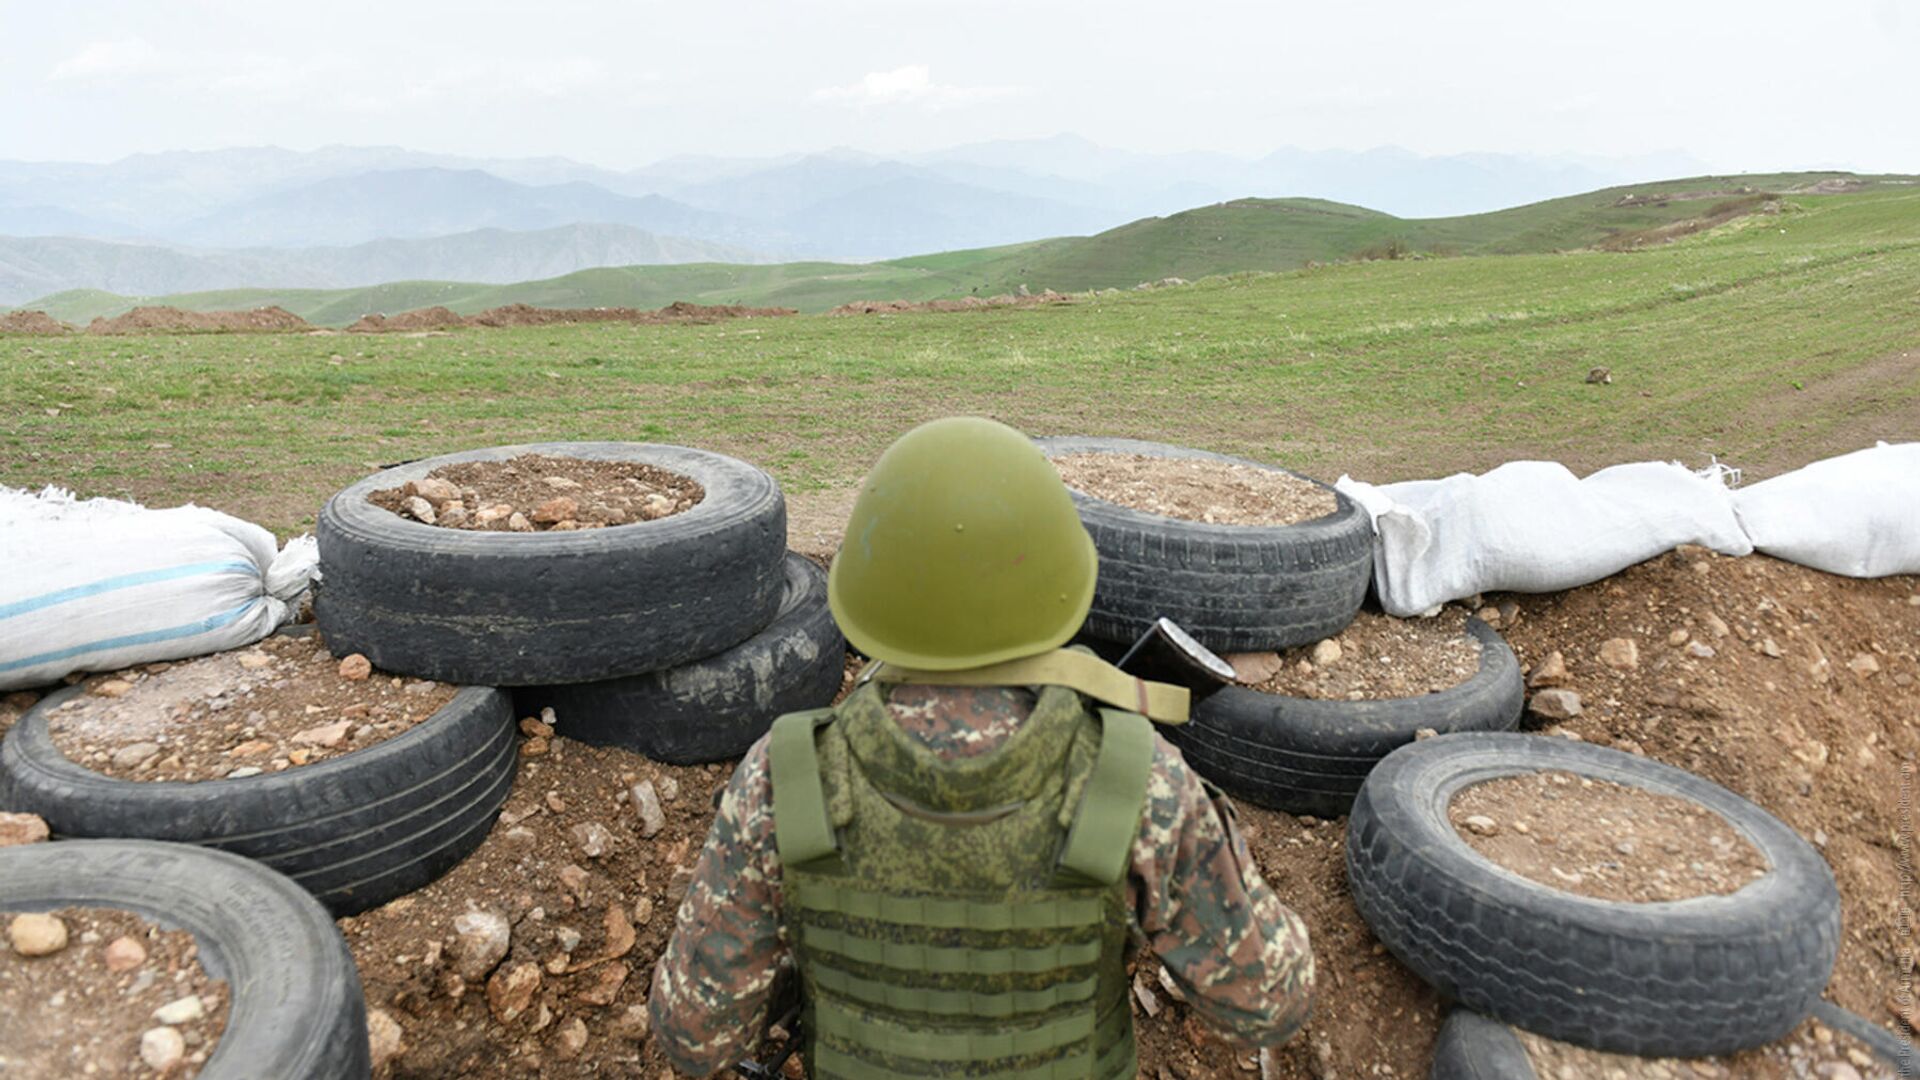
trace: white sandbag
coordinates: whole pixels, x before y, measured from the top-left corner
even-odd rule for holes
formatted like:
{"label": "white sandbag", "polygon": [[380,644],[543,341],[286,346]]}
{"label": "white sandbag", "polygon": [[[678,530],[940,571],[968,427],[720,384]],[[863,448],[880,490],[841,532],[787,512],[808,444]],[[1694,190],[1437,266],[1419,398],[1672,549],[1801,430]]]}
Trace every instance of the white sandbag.
{"label": "white sandbag", "polygon": [[1839,575],[1867,578],[1920,572],[1920,443],[1880,444],[1874,447],[1821,461],[1734,492],[1734,508],[1754,547],[1763,553]]}
{"label": "white sandbag", "polygon": [[1747,555],[1752,549],[1734,514],[1732,500],[1717,467],[1696,475],[1679,464],[1651,462],[1616,465],[1580,479],[1556,462],[1523,461],[1504,464],[1482,475],[1461,473],[1441,480],[1370,485],[1342,476],[1335,486],[1368,510],[1376,525],[1374,587],[1387,613],[1404,617],[1430,612],[1443,603],[1488,591],[1550,592],[1587,584],[1683,544],[1699,544],[1728,555]]}
{"label": "white sandbag", "polygon": [[316,576],[317,551],[311,538],[299,538],[277,553],[273,535],[261,527],[210,509],[188,506],[157,511],[114,499],[74,500],[70,493],[52,488],[37,494],[0,487],[0,690],[50,684],[73,672],[113,670],[139,664],[196,656],[251,644],[285,623]]}

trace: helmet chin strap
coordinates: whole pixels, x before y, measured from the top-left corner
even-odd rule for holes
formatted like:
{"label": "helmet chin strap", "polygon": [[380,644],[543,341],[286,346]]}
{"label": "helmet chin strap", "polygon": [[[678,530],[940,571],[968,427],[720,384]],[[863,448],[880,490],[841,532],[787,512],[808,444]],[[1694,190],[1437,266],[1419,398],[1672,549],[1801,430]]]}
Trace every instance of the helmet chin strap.
{"label": "helmet chin strap", "polygon": [[1049,652],[969,669],[940,671],[908,668],[876,660],[861,671],[857,682],[876,680],[885,683],[954,686],[1019,686],[1056,685],[1070,688],[1110,706],[1144,715],[1157,722],[1171,725],[1184,724],[1189,720],[1191,693],[1184,687],[1141,679],[1124,672],[1089,652],[1072,649],[1057,649]]}

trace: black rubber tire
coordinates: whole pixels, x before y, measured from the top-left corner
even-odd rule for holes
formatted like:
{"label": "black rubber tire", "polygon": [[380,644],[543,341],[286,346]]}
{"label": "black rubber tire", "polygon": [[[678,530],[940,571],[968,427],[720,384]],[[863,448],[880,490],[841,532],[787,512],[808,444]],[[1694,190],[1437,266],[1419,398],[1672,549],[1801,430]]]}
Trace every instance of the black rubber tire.
{"label": "black rubber tire", "polygon": [[507,796],[517,769],[518,751],[510,699],[502,690],[463,687],[447,705],[409,731],[360,751],[283,772],[196,782],[129,782],[99,774],[65,758],[50,738],[47,716],[81,688],[72,687],[49,696],[22,718],[0,744],[0,805],[43,816],[55,836],[66,838],[133,838],[197,844],[252,858],[294,879],[337,915],[357,913],[420,888],[449,870],[484,840]]}
{"label": "black rubber tire", "polygon": [[1530,1058],[1509,1026],[1457,1007],[1450,1012],[1441,1029],[1435,1045],[1430,1080],[1537,1080]]}
{"label": "black rubber tire", "polygon": [[[1436,1043],[1430,1080],[1541,1080],[1511,1026],[1460,1008],[1450,1012]],[[1812,1016],[1829,1027],[1858,1039],[1870,1052],[1899,1075],[1908,1075],[1916,1058],[1913,1049],[1902,1047],[1902,1040],[1893,1033],[1824,999],[1814,1005]],[[1908,1073],[1898,1073],[1905,1053]]]}
{"label": "black rubber tire", "polygon": [[[1831,871],[1810,844],[1759,807],[1702,777],[1622,752],[1554,737],[1511,734],[1458,734],[1414,742],[1388,755],[1364,783],[1349,820],[1345,857],[1355,904],[1378,938],[1416,974],[1472,1011],[1578,1045],[1637,1055],[1692,1057],[1732,1052],[1782,1037],[1811,1012],[1831,975],[1840,939],[1840,901]],[[1562,770],[1686,799],[1716,812],[1757,849],[1773,869],[1735,893],[1670,903],[1617,903],[1582,897],[1524,879],[1475,854],[1449,823],[1446,812],[1455,793],[1474,783],[1541,770]]]}
{"label": "black rubber tire", "polygon": [[658,761],[681,766],[741,757],[780,714],[830,704],[841,685],[847,646],[828,609],[825,572],[804,556],[789,553],[785,561],[786,585],[776,619],[757,635],[715,656],[643,675],[583,684],[521,688],[514,693],[518,713],[528,716],[552,706],[559,734],[596,745],[625,747]]}
{"label": "black rubber tire", "polygon": [[167,928],[192,932],[201,962],[211,976],[229,982],[232,995],[227,1026],[199,1074],[200,1080],[250,1080],[266,1076],[310,1080],[363,1080],[371,1074],[363,988],[349,950],[326,911],[289,879],[245,859],[192,846],[141,841],[95,840],[36,844],[0,850],[0,911],[49,911],[71,906],[128,909]]}
{"label": "black rubber tire", "polygon": [[[1131,644],[1159,617],[1169,617],[1209,648],[1223,652],[1274,650],[1317,641],[1344,630],[1359,610],[1372,578],[1373,529],[1367,512],[1337,491],[1335,512],[1311,521],[1279,527],[1206,524],[1145,513],[1072,491],[1072,498],[1099,554],[1099,575],[1085,632],[1108,641]],[[1049,457],[1090,451],[1220,461],[1285,473],[1275,466],[1184,447],[1119,438],[1055,437],[1035,440]]]}
{"label": "black rubber tire", "polygon": [[1362,701],[1304,699],[1264,693],[1240,687],[1226,687],[1198,703],[1188,724],[1164,729],[1190,765],[1235,798],[1272,809],[1328,817],[1346,815],[1369,772],[1388,752],[1413,741],[1422,728],[1441,733],[1514,730],[1524,709],[1524,686],[1516,657],[1497,632],[1477,618],[1469,618],[1466,629],[1482,646],[1479,670],[1465,682],[1442,691],[1409,698]]}
{"label": "black rubber tire", "polygon": [[[517,686],[596,681],[664,668],[728,648],[767,625],[779,603],[786,535],[785,499],[769,474],[736,459],[701,450],[653,444],[580,442],[496,447],[425,459],[376,473],[330,498],[316,524],[322,578],[315,618],[335,654],[364,653],[381,670],[464,685]],[[522,534],[445,529],[402,518],[367,501],[372,492],[401,486],[447,464],[505,459],[533,453],[577,458],[641,462],[690,477],[705,488],[704,500],[687,511],[658,521],[600,529]]]}

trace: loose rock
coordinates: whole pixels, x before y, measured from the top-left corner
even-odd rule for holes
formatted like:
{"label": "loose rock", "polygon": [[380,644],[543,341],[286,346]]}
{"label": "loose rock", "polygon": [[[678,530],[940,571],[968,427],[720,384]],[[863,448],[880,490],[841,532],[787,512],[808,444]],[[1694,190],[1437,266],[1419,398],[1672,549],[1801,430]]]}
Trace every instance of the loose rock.
{"label": "loose rock", "polygon": [[578,507],[576,501],[568,496],[558,496],[540,504],[531,512],[531,521],[540,524],[553,524],[573,519],[578,515]]}
{"label": "loose rock", "polygon": [[1236,681],[1251,684],[1263,682],[1280,672],[1283,662],[1276,652],[1248,652],[1230,654],[1223,657],[1234,669]]}
{"label": "loose rock", "polygon": [[368,658],[361,654],[355,653],[341,659],[338,670],[341,677],[351,681],[359,681],[366,680],[371,675],[372,666]]}
{"label": "loose rock", "polygon": [[161,749],[157,744],[150,742],[138,742],[120,748],[111,755],[113,767],[124,770],[137,768],[157,756]]}
{"label": "loose rock", "polygon": [[56,916],[42,913],[26,913],[15,917],[9,927],[9,940],[15,952],[28,958],[51,955],[64,949],[69,941],[65,923]]}
{"label": "loose rock", "polygon": [[612,849],[614,841],[612,833],[602,824],[595,822],[586,822],[572,827],[568,833],[575,843],[588,858],[600,858]]}
{"label": "loose rock", "polygon": [[437,508],[449,501],[460,500],[461,492],[457,485],[445,479],[434,477],[427,477],[419,480],[409,481],[403,489],[408,496],[417,497]]}
{"label": "loose rock", "polygon": [[511,925],[503,915],[490,911],[469,911],[453,920],[456,940],[451,951],[456,972],[469,983],[476,983],[487,977],[507,954],[511,940]]}
{"label": "loose rock", "polygon": [[1847,664],[1848,668],[1863,678],[1870,677],[1881,670],[1881,666],[1872,655],[1865,653],[1858,653]]}
{"label": "loose rock", "polygon": [[94,695],[115,698],[123,697],[132,691],[133,685],[128,681],[116,679],[109,679],[95,685],[91,691]]}
{"label": "loose rock", "polygon": [[555,1054],[564,1060],[569,1060],[578,1056],[586,1047],[588,1040],[588,1031],[583,1021],[578,1017],[574,1017],[561,1025],[555,1040]]}
{"label": "loose rock", "polygon": [[643,837],[651,838],[661,831],[665,824],[664,815],[657,792],[651,780],[643,779],[632,786],[629,791],[630,799],[638,816]]}
{"label": "loose rock", "polygon": [[517,1018],[529,1008],[542,983],[539,966],[531,962],[521,962],[495,972],[487,984],[487,995],[490,1012],[498,1022],[507,1023]]}
{"label": "loose rock", "polygon": [[1637,643],[1631,638],[1613,638],[1602,643],[1599,649],[1599,658],[1603,664],[1616,670],[1624,671],[1636,669],[1639,664]]}
{"label": "loose rock", "polygon": [[403,1029],[389,1013],[381,1009],[370,1009],[367,1015],[367,1023],[373,1070],[377,1073],[406,1052]]}
{"label": "loose rock", "polygon": [[140,1042],[140,1057],[147,1066],[157,1072],[165,1073],[177,1067],[185,1057],[186,1047],[182,1033],[171,1027],[156,1027],[143,1033]]}
{"label": "loose rock", "polygon": [[345,741],[353,725],[351,721],[343,720],[329,724],[322,725],[300,731],[291,736],[293,742],[323,748],[336,748]]}
{"label": "loose rock", "polygon": [[140,967],[146,962],[148,954],[143,944],[129,936],[120,936],[110,943],[103,950],[104,962],[109,970],[116,973],[124,973]]}
{"label": "loose rock", "polygon": [[1579,716],[1583,710],[1580,694],[1568,689],[1555,688],[1541,690],[1535,693],[1529,701],[1529,708],[1538,715],[1550,720],[1564,720]]}
{"label": "loose rock", "polygon": [[178,1025],[201,1019],[206,1015],[203,1000],[198,995],[188,995],[162,1006],[153,1013],[153,1019],[161,1024]]}
{"label": "loose rock", "polygon": [[25,813],[0,813],[0,847],[16,846],[46,841],[51,834],[47,823],[37,815]]}
{"label": "loose rock", "polygon": [[1462,822],[1467,828],[1477,834],[1484,836],[1493,836],[1498,834],[1499,830],[1498,823],[1492,818],[1485,815],[1476,814],[1465,817]]}
{"label": "loose rock", "polygon": [[406,499],[404,504],[409,514],[420,522],[430,525],[435,524],[437,516],[434,505],[422,497],[414,496]]}
{"label": "loose rock", "polygon": [[1556,650],[1552,652],[1533,669],[1528,681],[1529,687],[1554,687],[1564,685],[1570,676],[1562,653]]}
{"label": "loose rock", "polygon": [[1317,667],[1324,667],[1338,662],[1342,659],[1343,651],[1338,641],[1331,639],[1325,639],[1315,644],[1310,655],[1311,662]]}

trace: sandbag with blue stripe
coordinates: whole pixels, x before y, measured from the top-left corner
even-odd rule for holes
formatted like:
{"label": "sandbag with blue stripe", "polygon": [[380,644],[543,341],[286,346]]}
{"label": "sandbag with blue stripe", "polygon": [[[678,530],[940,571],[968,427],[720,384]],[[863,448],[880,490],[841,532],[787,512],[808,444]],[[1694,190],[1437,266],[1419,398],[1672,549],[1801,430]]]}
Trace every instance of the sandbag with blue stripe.
{"label": "sandbag with blue stripe", "polygon": [[311,539],[295,540],[279,553],[273,535],[260,526],[205,508],[188,506],[158,511],[115,500],[78,501],[57,488],[34,494],[0,487],[0,691],[50,684],[73,672],[103,671],[218,652],[256,642],[282,625],[313,578],[316,559]]}

